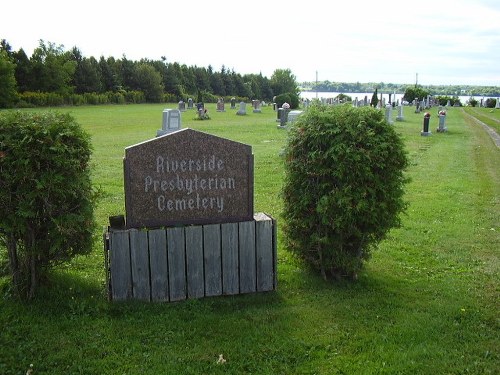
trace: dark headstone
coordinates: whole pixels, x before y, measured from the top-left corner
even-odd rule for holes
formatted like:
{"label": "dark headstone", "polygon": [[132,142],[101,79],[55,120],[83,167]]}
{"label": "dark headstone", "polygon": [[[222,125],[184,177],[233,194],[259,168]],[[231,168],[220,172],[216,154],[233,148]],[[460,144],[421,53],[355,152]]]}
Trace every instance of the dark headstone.
{"label": "dark headstone", "polygon": [[253,157],[251,146],[190,129],[181,130],[126,148],[124,161],[126,224],[128,228],[152,227],[244,221],[253,219]]}

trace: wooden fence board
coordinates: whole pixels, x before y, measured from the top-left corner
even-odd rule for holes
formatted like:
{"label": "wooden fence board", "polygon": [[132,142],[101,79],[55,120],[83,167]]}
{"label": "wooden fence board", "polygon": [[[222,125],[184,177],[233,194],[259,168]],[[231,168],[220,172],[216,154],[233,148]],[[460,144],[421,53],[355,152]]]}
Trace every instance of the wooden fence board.
{"label": "wooden fence board", "polygon": [[200,226],[190,226],[185,228],[186,254],[187,291],[188,298],[199,298],[204,297],[205,293],[204,278],[203,240],[203,228]]}
{"label": "wooden fence board", "polygon": [[238,223],[226,223],[221,225],[221,238],[222,272],[223,294],[230,295],[239,294],[239,271],[238,227]]}
{"label": "wooden fence board", "polygon": [[240,293],[250,293],[256,291],[256,269],[255,246],[255,221],[239,222],[239,263],[240,285]]}
{"label": "wooden fence board", "polygon": [[269,291],[274,289],[274,262],[272,237],[273,233],[272,222],[266,215],[256,216],[255,218],[256,232],[256,261],[257,291]]}
{"label": "wooden fence board", "polygon": [[148,240],[147,231],[134,229],[129,232],[130,242],[131,268],[132,272],[132,290],[134,299],[149,301],[151,297],[150,294],[151,289],[150,284],[149,257]]}
{"label": "wooden fence board", "polygon": [[167,229],[168,268],[169,280],[170,301],[177,301],[186,299],[186,281],[185,258],[185,247],[184,228],[178,227]]}
{"label": "wooden fence board", "polygon": [[204,258],[205,280],[205,296],[216,296],[222,294],[221,244],[221,238],[220,225],[218,224],[203,225],[204,247]]}
{"label": "wooden fence board", "polygon": [[110,261],[113,266],[111,269],[111,274],[112,296],[113,300],[126,300],[132,296],[132,280],[130,260],[130,253],[129,236],[127,231],[110,231],[110,245],[112,249],[110,253]]}
{"label": "wooden fence board", "polygon": [[167,254],[166,231],[163,229],[156,229],[154,230],[150,230],[148,235],[151,279],[151,299],[154,301],[168,301],[168,267]]}

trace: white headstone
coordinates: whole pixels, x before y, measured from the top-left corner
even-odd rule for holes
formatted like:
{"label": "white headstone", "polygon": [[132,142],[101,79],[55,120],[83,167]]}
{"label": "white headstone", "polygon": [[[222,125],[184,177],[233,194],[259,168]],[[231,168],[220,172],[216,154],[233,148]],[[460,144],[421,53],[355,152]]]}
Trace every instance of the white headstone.
{"label": "white headstone", "polygon": [[400,104],[398,106],[398,116],[396,117],[396,121],[404,121],[403,110],[403,106],[404,105]]}
{"label": "white headstone", "polygon": [[240,102],[240,107],[236,114],[239,115],[246,115],[246,103],[244,102]]}
{"label": "white headstone", "polygon": [[388,103],[385,107],[385,120],[391,125],[393,124],[392,117],[392,106],[389,104]]}
{"label": "white headstone", "polygon": [[179,109],[163,109],[162,125],[162,129],[157,130],[157,137],[176,131],[181,129],[181,113]]}

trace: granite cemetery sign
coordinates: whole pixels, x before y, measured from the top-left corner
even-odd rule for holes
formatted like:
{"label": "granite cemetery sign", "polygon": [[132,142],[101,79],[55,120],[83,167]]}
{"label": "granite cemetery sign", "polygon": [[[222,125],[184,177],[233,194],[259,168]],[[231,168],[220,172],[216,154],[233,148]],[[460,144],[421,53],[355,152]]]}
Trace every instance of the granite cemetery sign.
{"label": "granite cemetery sign", "polygon": [[126,221],[127,228],[155,227],[244,221],[253,219],[253,154],[250,146],[190,129],[184,129],[125,148],[124,174]]}

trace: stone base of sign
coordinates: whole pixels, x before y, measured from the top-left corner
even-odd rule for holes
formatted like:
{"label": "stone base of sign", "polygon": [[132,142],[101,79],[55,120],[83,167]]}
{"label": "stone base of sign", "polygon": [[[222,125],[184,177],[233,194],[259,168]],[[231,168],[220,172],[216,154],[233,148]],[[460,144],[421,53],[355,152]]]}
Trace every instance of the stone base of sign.
{"label": "stone base of sign", "polygon": [[216,224],[195,225],[157,229],[138,229],[116,230],[108,228],[103,235],[109,299],[115,301],[135,299],[156,302],[171,302],[204,297],[273,291],[277,286],[277,248],[276,221],[271,217],[262,213],[256,213],[252,221]]}

